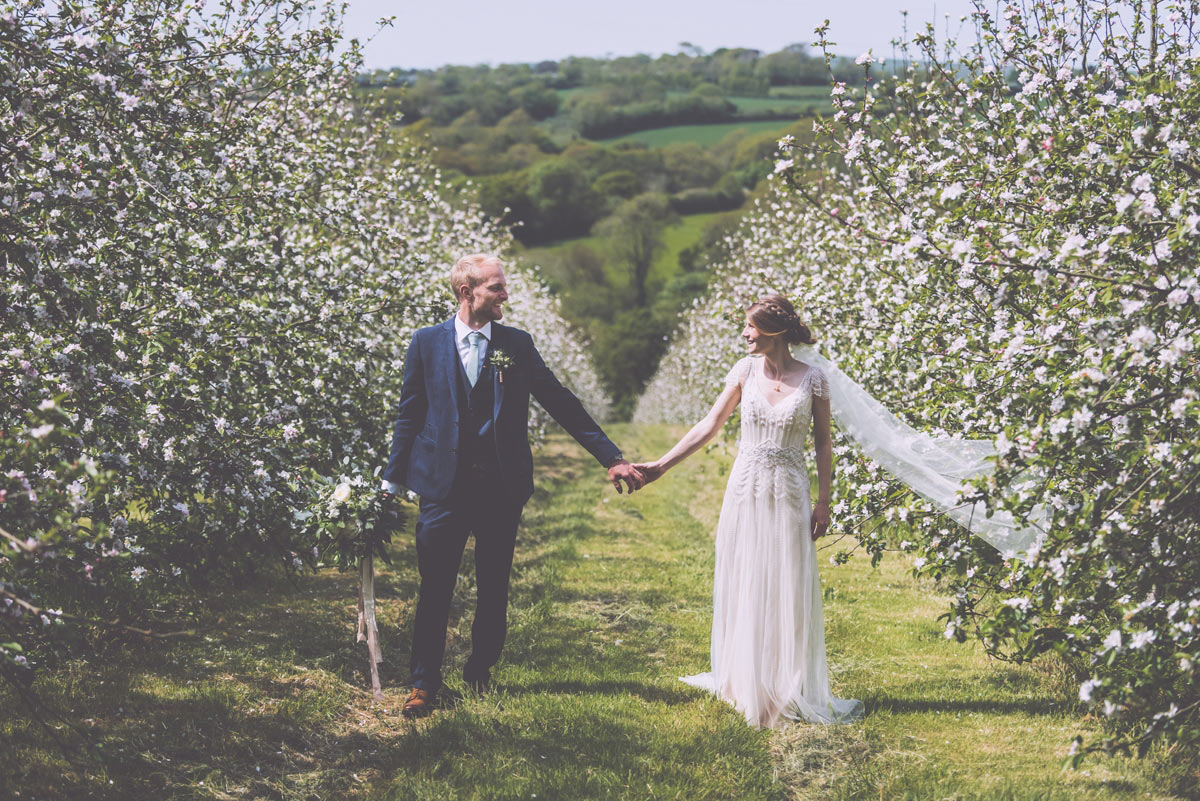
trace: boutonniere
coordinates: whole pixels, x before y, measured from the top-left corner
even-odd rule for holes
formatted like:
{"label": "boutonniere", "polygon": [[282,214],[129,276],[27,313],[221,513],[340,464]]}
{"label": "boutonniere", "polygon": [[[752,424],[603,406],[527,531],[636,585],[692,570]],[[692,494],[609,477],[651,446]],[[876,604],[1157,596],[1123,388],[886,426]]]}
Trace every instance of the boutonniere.
{"label": "boutonniere", "polygon": [[486,362],[486,366],[490,366],[497,370],[499,382],[503,384],[504,371],[513,367],[515,363],[512,357],[502,349],[498,347],[493,347]]}

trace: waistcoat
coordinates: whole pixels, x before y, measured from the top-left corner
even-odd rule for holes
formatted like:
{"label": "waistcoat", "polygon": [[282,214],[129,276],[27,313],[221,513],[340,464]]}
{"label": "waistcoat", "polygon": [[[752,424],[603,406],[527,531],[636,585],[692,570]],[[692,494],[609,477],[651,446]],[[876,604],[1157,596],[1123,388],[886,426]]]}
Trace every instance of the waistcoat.
{"label": "waistcoat", "polygon": [[490,476],[498,477],[499,468],[493,416],[494,410],[494,386],[491,368],[483,367],[474,388],[469,385],[464,368],[457,371],[459,386],[459,418],[460,422],[458,476],[463,476],[465,471],[471,471],[477,476],[480,470]]}

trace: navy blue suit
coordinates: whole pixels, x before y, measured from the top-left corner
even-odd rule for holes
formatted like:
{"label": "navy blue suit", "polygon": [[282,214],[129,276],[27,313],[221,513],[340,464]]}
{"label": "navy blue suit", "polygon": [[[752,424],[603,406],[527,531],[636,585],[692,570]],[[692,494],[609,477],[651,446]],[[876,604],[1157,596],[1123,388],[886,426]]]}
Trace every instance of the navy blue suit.
{"label": "navy blue suit", "polygon": [[498,348],[509,358],[501,380],[495,367],[484,366],[474,387],[469,384],[456,346],[454,320],[417,330],[409,347],[388,464],[382,478],[416,492],[421,499],[416,536],[421,585],[414,625],[412,663],[413,685],[425,689],[439,688],[450,604],[466,539],[473,534],[476,541],[477,606],[472,631],[472,653],[463,672],[468,681],[486,680],[500,654],[505,635],[508,587],[516,533],[522,507],[533,493],[533,465],[527,427],[530,396],[534,397],[558,423],[606,467],[621,455],[573,394],[560,383],[545,364],[528,333],[493,322],[485,363]]}

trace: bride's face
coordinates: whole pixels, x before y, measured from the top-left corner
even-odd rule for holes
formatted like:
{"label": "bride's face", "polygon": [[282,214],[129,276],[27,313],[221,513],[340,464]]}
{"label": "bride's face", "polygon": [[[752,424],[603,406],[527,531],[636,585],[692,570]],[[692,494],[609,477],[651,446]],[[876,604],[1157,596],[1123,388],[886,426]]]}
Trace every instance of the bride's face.
{"label": "bride's face", "polygon": [[764,352],[769,345],[770,338],[762,334],[750,322],[748,318],[741,333],[741,335],[747,345],[747,354],[760,354]]}

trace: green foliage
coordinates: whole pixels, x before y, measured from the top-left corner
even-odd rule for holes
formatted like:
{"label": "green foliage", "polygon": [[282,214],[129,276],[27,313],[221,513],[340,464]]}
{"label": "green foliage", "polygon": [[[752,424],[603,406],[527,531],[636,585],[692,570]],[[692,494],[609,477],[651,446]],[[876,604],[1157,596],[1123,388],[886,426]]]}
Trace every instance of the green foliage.
{"label": "green foliage", "polygon": [[753,97],[733,96],[728,98],[738,109],[739,117],[747,119],[785,119],[803,116],[816,116],[831,113],[832,109],[827,86],[804,87],[810,91],[807,96],[794,97],[785,94],[773,93],[768,96]]}
{"label": "green foliage", "polygon": [[[71,432],[72,419],[60,406],[59,400],[47,399],[0,431],[0,452],[5,455],[5,472],[0,478],[0,591],[0,675],[26,684],[31,678],[28,650],[43,651],[48,640],[62,633],[64,618],[62,608],[52,609],[38,599],[47,574],[53,575],[55,583],[74,586],[115,581],[128,593],[137,580],[125,576],[130,554],[121,543],[122,526],[111,530],[106,521],[87,517],[98,503],[102,504],[113,478],[112,472],[101,468],[93,458],[79,450],[79,439]],[[50,601],[62,604],[61,596]]]}
{"label": "green foliage", "polygon": [[828,72],[823,59],[815,55],[810,55],[803,45],[794,44],[774,53],[768,54],[760,59],[755,66],[755,72],[764,78],[770,86],[818,85],[827,79]]}
{"label": "green foliage", "polygon": [[669,199],[672,210],[679,214],[688,215],[732,210],[741,206],[745,198],[745,194],[736,176],[732,174],[726,174],[713,189],[689,189],[674,195]]}
{"label": "green foliage", "polygon": [[642,179],[630,169],[618,169],[603,174],[594,181],[593,188],[597,194],[628,199],[639,193],[642,186]]}
{"label": "green foliage", "polygon": [[677,258],[680,269],[686,272],[694,272],[726,261],[730,253],[729,240],[738,227],[739,217],[735,215],[721,215],[706,224],[698,240],[680,251]]}
{"label": "green foliage", "polygon": [[425,136],[434,147],[433,160],[438,166],[470,176],[493,174],[517,170],[531,165],[549,154],[557,153],[561,149],[525,109],[517,108],[491,126],[482,124],[480,116],[473,111],[465,113],[449,126],[436,127],[424,121],[405,129],[412,139],[419,141]]}
{"label": "green foliage", "polygon": [[[535,219],[536,210],[529,197],[529,176],[527,170],[485,177],[478,182],[478,199],[481,207],[489,216],[506,224]],[[518,229],[514,234],[523,239],[531,235],[523,229]]]}
{"label": "green foliage", "polygon": [[762,97],[767,95],[770,85],[769,77],[756,71],[750,63],[742,63],[725,72],[719,79],[719,85],[725,94],[734,96],[739,95],[754,97]]}
{"label": "green foliage", "polygon": [[[715,248],[731,221],[719,215],[703,214],[675,219],[668,213],[657,224],[646,225],[644,233],[656,242],[644,282],[645,306],[636,306],[635,276],[631,271],[629,261],[612,247],[613,239],[597,236],[577,239],[554,247],[529,249],[523,258],[542,267],[542,274],[562,299],[563,315],[591,333],[593,353],[604,384],[616,397],[617,408],[626,412],[632,407],[628,399],[640,392],[641,382],[663,349],[664,338],[676,327],[679,310],[686,307],[706,288],[707,276],[702,272],[681,275],[683,254],[699,240]],[[641,317],[651,321],[652,332],[647,335],[636,314],[617,319],[619,312],[637,309]],[[648,217],[663,215],[660,196],[653,208],[640,210]],[[601,225],[615,224],[619,216],[607,218]],[[624,369],[627,364],[635,365],[633,378]],[[694,251],[688,258],[703,259],[704,255]],[[736,213],[727,216],[736,224]],[[626,211],[638,206],[630,203]]]}
{"label": "green foliage", "polygon": [[705,148],[694,142],[679,142],[670,144],[662,149],[663,166],[671,180],[668,190],[673,191],[712,186],[723,174],[722,165]]}
{"label": "green foliage", "polygon": [[552,234],[559,237],[570,237],[585,232],[599,216],[603,209],[602,199],[594,190],[584,170],[577,164],[567,159],[555,159],[535,165],[529,172],[528,192],[535,219],[525,222],[532,236]]}
{"label": "green foliage", "polygon": [[587,100],[575,104],[572,113],[581,136],[594,139],[612,138],[634,131],[673,126],[729,121],[737,114],[736,106],[725,99],[695,95],[663,99],[620,106],[614,106],[602,100]]}
{"label": "green foliage", "polygon": [[535,119],[542,120],[555,115],[559,111],[560,99],[557,93],[543,83],[532,83],[515,90],[514,96],[519,107]]}
{"label": "green foliage", "polygon": [[645,193],[622,203],[611,216],[605,219],[599,226],[596,233],[605,239],[616,263],[628,271],[630,286],[633,292],[633,303],[638,309],[647,305],[646,280],[656,254],[662,245],[662,230],[676,220],[668,198],[660,194]]}
{"label": "green foliage", "polygon": [[648,147],[663,147],[676,142],[694,142],[707,146],[715,145],[732,135],[750,133],[768,135],[772,135],[777,139],[779,134],[793,126],[786,121],[772,120],[760,120],[758,121],[736,121],[723,123],[673,126],[642,131],[614,138],[606,142],[611,144],[630,143],[639,143]]}
{"label": "green foliage", "polygon": [[594,327],[593,350],[596,367],[613,397],[613,415],[618,420],[628,420],[636,405],[637,399],[645,385],[656,371],[661,355],[666,350],[669,325],[646,309],[641,307],[618,311],[610,324]]}
{"label": "green foliage", "polygon": [[647,180],[654,180],[662,176],[664,168],[661,153],[636,144],[631,144],[612,146],[577,140],[563,150],[563,157],[577,164],[594,177],[611,171],[624,169],[631,171]]}

